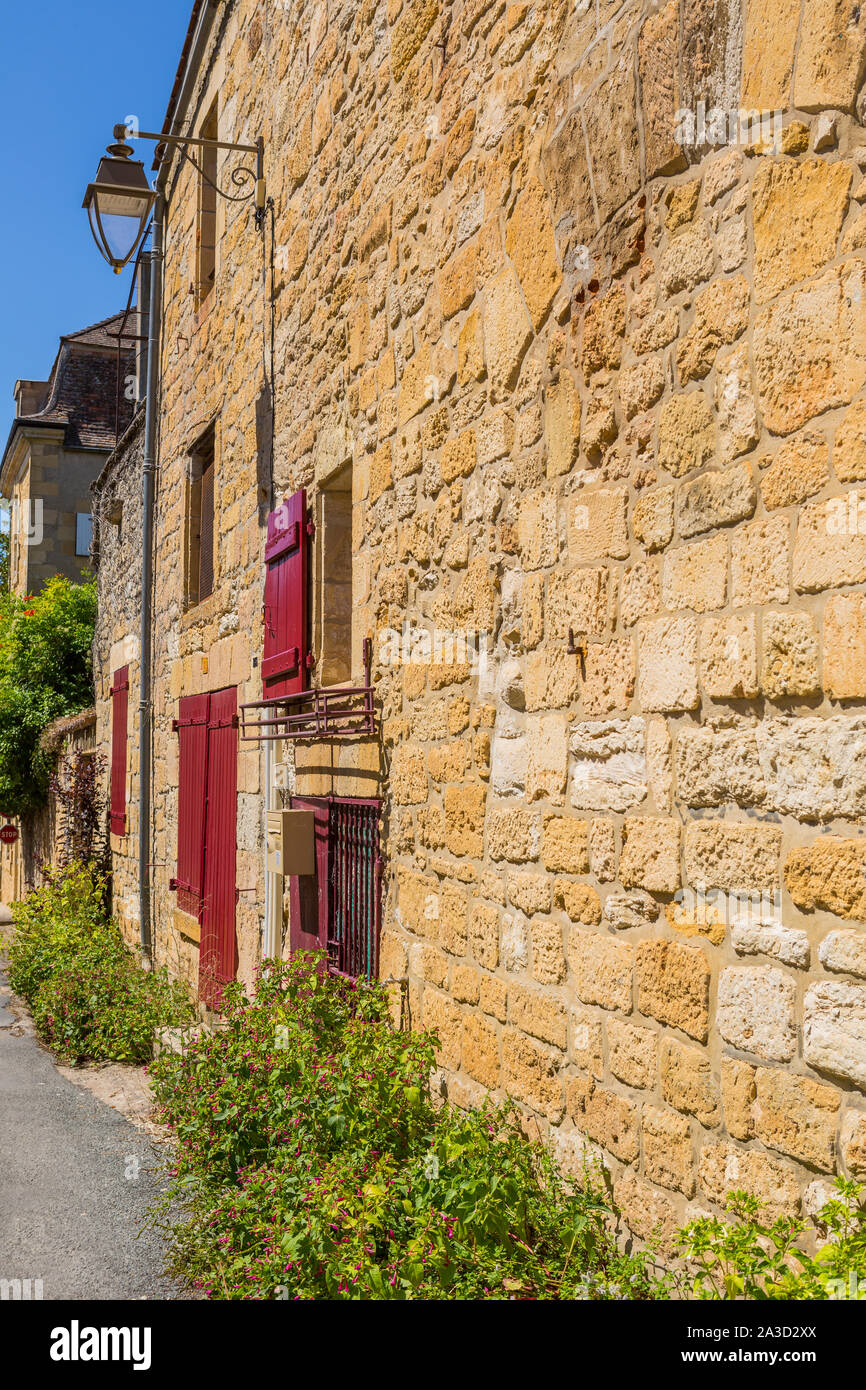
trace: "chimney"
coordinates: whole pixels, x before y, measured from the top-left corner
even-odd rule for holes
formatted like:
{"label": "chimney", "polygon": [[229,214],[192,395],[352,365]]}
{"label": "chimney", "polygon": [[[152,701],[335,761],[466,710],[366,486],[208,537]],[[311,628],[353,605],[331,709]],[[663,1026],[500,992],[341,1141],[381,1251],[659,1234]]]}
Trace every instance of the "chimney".
{"label": "chimney", "polygon": [[16,416],[25,416],[38,413],[45,403],[49,382],[36,380],[20,379],[16,382],[14,389],[14,397],[16,405]]}

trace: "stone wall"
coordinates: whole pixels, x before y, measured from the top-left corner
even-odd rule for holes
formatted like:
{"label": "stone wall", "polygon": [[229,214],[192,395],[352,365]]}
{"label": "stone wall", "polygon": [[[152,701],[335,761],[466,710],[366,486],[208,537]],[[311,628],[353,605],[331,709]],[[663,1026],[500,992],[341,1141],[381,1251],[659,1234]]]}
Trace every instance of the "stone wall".
{"label": "stone wall", "polygon": [[110,834],[113,912],[130,944],[139,944],[140,914],[138,883],[138,845],[140,648],[141,542],[141,508],[144,410],[138,411],[92,488],[93,553],[97,576],[98,612],[93,648],[97,743],[104,757],[104,797],[108,808],[112,741],[112,701],[110,693],[115,671],[128,664],[129,668],[126,816],[126,835]]}
{"label": "stone wall", "polygon": [[[602,1154],[631,1227],[668,1236],[692,1204],[711,1207],[739,1186],[790,1212],[817,1201],[833,1171],[866,1171],[866,951],[864,895],[866,544],[861,523],[866,485],[866,138],[857,118],[866,51],[866,18],[833,0],[505,3],[390,0],[388,5],[237,1],[217,23],[189,121],[201,121],[218,94],[221,138],[263,138],[275,219],[275,493],[322,484],[350,460],[353,472],[353,668],[359,676],[361,638],[374,636],[382,743],[304,749],[293,774],[299,792],[381,793],[386,864],[382,976],[403,982],[412,1023],[438,1030],[443,1085],[459,1104],[507,1091],[551,1130],[564,1164],[578,1168],[586,1149]],[[229,685],[258,698],[264,531],[270,479],[268,255],[244,205],[220,203],[216,288],[200,308],[194,297],[196,174],[185,164],[171,175],[156,565],[154,878],[159,950],[195,968],[195,945],[176,940],[168,885],[176,847],[176,747],[170,728],[179,695]],[[209,423],[216,421],[218,540],[214,596],[183,612],[183,539],[186,460]],[[244,979],[260,954],[262,761],[245,747],[239,769],[238,938]]]}

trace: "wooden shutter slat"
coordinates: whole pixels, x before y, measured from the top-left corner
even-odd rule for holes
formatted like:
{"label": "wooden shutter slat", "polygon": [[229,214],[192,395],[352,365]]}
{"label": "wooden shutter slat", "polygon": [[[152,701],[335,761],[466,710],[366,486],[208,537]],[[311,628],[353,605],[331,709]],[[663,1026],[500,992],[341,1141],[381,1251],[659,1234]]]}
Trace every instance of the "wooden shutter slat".
{"label": "wooden shutter slat", "polygon": [[125,666],[115,671],[111,688],[112,710],[112,740],[110,786],[110,826],[112,834],[121,835],[126,834],[126,782],[127,760],[129,667]]}

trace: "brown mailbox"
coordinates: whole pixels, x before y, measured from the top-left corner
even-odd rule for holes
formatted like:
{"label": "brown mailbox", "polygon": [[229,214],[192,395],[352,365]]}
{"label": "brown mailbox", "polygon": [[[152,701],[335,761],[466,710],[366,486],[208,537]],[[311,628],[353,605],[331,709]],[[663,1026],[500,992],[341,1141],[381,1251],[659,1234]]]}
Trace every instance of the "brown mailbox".
{"label": "brown mailbox", "polygon": [[267,811],[267,871],[285,876],[314,874],[315,868],[314,811],[301,809],[285,809]]}

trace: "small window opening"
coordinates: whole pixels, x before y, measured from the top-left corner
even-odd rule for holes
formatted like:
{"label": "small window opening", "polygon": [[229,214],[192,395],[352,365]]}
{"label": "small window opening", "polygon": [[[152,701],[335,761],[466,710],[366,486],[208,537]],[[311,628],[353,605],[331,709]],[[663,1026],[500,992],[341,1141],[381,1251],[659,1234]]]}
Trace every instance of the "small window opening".
{"label": "small window opening", "polygon": [[314,620],[314,649],[319,686],[350,684],[352,677],[352,468],[349,464],[317,492],[316,499]]}

